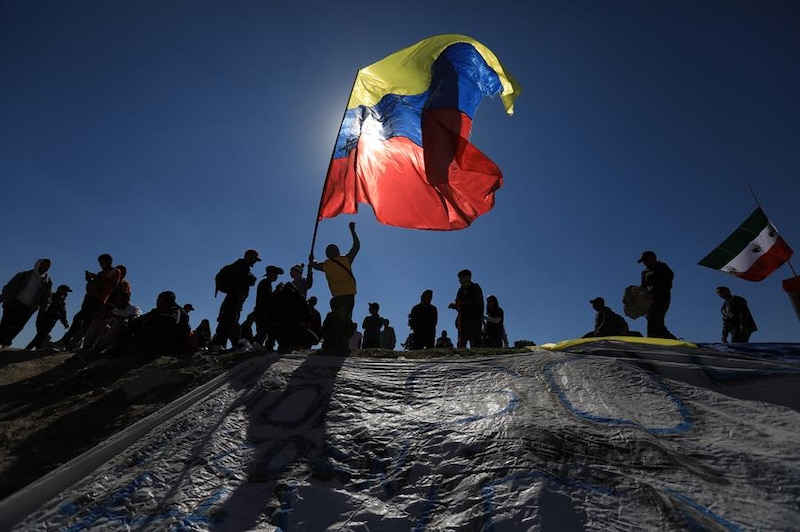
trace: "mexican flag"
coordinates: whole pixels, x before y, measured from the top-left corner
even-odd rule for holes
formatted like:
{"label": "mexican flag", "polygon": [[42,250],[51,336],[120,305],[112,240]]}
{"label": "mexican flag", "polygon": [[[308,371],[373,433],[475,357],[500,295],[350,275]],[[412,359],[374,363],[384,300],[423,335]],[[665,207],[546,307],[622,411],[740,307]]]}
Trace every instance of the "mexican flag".
{"label": "mexican flag", "polygon": [[725,272],[750,281],[761,281],[791,258],[793,251],[778,233],[776,229],[770,222],[760,206],[725,241],[697,264]]}

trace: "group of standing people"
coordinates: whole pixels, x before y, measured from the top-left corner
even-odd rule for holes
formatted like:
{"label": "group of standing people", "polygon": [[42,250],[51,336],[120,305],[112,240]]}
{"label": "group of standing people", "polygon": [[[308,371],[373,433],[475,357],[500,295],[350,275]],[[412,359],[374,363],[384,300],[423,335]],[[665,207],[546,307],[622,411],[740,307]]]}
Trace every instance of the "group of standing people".
{"label": "group of standing people", "polygon": [[[671,302],[671,294],[674,278],[674,272],[666,263],[659,261],[655,252],[646,249],[636,262],[644,266],[638,287],[630,287],[623,299],[626,314],[634,318],[642,314],[646,317],[647,325],[646,336],[651,338],[678,339],[667,327],[665,321]],[[715,289],[718,296],[725,300],[721,309],[722,317],[721,342],[748,342],[751,335],[757,328],[746,300],[740,296],[733,295],[728,287],[720,286]],[[594,329],[582,337],[627,336],[641,336],[640,332],[630,331],[624,318],[607,307],[603,298],[597,297],[589,301],[596,312]]]}
{"label": "group of standing people", "polygon": [[[458,333],[456,346],[460,348],[493,347],[508,347],[508,341],[504,323],[504,313],[495,295],[490,295],[485,300],[481,286],[472,281],[472,271],[465,269],[458,272],[459,287],[454,300],[447,307],[456,311],[455,327]],[[424,349],[436,347],[452,347],[452,342],[444,329],[440,338],[436,340],[436,328],[438,324],[438,308],[432,304],[433,291],[429,289],[422,292],[419,303],[414,306],[408,316],[408,324],[412,332],[407,343],[410,349]]]}
{"label": "group of standing people", "polygon": [[[63,283],[52,292],[52,282],[48,274],[52,263],[50,259],[37,259],[33,269],[17,273],[4,287],[2,294],[3,314],[0,324],[0,345],[7,348],[37,310],[36,334],[25,349],[39,349],[49,345],[58,349],[80,350],[105,354],[126,346],[129,339],[134,338],[149,352],[175,352],[184,348],[191,336],[188,314],[177,302],[175,292],[165,291],[158,295],[155,308],[144,315],[138,306],[131,304],[131,285],[127,278],[127,268],[123,265],[114,265],[112,255],[103,252],[97,259],[100,269],[96,272],[85,270],[84,277],[86,281],[85,292],[80,308],[73,317],[71,325],[67,319],[66,299],[72,289]],[[50,343],[50,333],[59,320],[66,330],[61,340]]]}
{"label": "group of standing people", "polygon": [[[52,263],[48,258],[37,259],[32,269],[17,273],[2,289],[3,314],[0,323],[0,347],[8,347],[37,310],[36,333],[26,349],[38,349],[44,345],[56,323],[61,322],[67,331],[54,347],[69,349],[80,347],[106,352],[135,335],[150,349],[213,346],[223,350],[229,341],[236,348],[244,339],[273,349],[277,344],[281,350],[307,349],[321,341],[323,349],[344,354],[354,347],[395,349],[396,337],[388,319],[380,316],[378,303],[369,303],[369,315],[363,319],[363,338],[353,341],[358,326],[352,319],[357,283],[351,268],[360,249],[360,241],[352,221],[349,225],[353,245],[344,255],[334,243],[325,249],[326,260],[318,263],[310,253],[307,277],[303,277],[304,264],[296,264],[290,268],[291,281],[273,286],[284,269],[269,265],[256,289],[256,304],[244,321],[240,323],[243,306],[257,280],[251,269],[261,258],[256,250],[248,249],[242,258],[222,268],[215,278],[216,290],[225,294],[219,310],[216,330],[212,337],[208,320],[204,320],[195,332],[190,331],[188,315],[192,305],[179,306],[173,291],[159,293],[154,310],[146,314],[130,302],[131,290],[126,267],[114,264],[111,255],[104,253],[97,258],[100,268],[97,272],[85,271],[86,291],[79,311],[74,315],[71,325],[67,319],[66,298],[73,289],[62,283],[53,292],[49,273]],[[458,271],[459,290],[448,308],[456,310],[457,348],[508,347],[503,310],[494,294],[484,298],[481,286],[473,281],[471,270]],[[626,316],[647,318],[647,337],[677,339],[664,323],[670,306],[674,272],[650,250],[643,252],[637,262],[644,266],[636,292],[637,300],[623,298]],[[404,347],[414,350],[453,346],[445,329],[437,340],[438,311],[433,302],[433,290],[424,290],[407,317],[411,333]],[[745,298],[733,295],[728,287],[720,286],[715,291],[724,301],[722,308],[722,342],[746,342],[757,328]],[[589,301],[596,313],[594,328],[583,337],[642,335],[630,330],[624,318],[609,308],[601,296]],[[330,310],[323,321],[316,307],[317,299],[306,295],[313,286],[313,270],[323,271],[331,293]],[[645,301],[640,314],[628,310]]]}

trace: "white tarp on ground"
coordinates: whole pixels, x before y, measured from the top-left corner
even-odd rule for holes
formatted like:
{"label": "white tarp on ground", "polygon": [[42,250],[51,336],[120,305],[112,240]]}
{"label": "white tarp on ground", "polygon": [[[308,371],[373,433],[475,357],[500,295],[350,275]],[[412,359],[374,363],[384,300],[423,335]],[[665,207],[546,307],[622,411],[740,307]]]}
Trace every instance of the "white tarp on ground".
{"label": "white tarp on ground", "polygon": [[473,358],[457,356],[426,360],[342,358],[314,355],[267,355],[247,362],[247,368],[179,415],[167,421],[19,523],[19,530],[271,530],[294,531],[347,530],[630,530],[634,529],[797,530],[800,518],[800,346],[764,345],[747,348],[673,347],[605,341],[568,346],[561,350]]}

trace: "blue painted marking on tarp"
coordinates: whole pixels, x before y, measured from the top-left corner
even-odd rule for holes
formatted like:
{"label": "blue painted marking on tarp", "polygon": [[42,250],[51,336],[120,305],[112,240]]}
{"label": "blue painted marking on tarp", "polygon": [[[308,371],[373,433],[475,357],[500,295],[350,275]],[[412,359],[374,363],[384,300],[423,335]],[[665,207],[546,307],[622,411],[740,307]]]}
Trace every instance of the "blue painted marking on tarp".
{"label": "blue painted marking on tarp", "polygon": [[564,406],[575,416],[588,421],[602,424],[638,427],[652,434],[657,435],[679,434],[687,432],[693,428],[694,420],[688,409],[683,403],[656,374],[649,374],[654,383],[665,393],[667,398],[675,407],[681,418],[680,422],[671,427],[657,428],[650,428],[630,419],[618,418],[593,414],[576,408],[569,399],[566,393],[556,380],[551,369],[555,366],[570,363],[579,359],[549,361],[543,368],[543,372],[548,382]]}
{"label": "blue painted marking on tarp", "polygon": [[[733,532],[740,532],[743,530],[730,521],[713,512],[707,507],[688,497],[674,490],[666,488],[663,491],[687,505],[704,516],[712,520],[726,529]],[[680,511],[684,513],[685,509]]]}

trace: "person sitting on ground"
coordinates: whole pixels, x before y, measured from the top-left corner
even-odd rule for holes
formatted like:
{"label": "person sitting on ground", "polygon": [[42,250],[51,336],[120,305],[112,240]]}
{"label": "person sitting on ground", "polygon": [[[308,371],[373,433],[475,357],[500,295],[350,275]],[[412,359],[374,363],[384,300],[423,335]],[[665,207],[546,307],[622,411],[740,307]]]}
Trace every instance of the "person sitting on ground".
{"label": "person sitting on ground", "polygon": [[607,307],[602,297],[597,297],[589,301],[596,313],[595,318],[594,329],[582,336],[582,338],[616,336],[630,336],[629,328],[624,318]]}
{"label": "person sitting on ground", "polygon": [[132,323],[132,331],[134,336],[149,354],[159,355],[170,354],[178,354],[185,345],[190,333],[188,317],[176,302],[176,294],[171,291],[164,291],[158,295],[155,308]]}
{"label": "person sitting on ground", "polygon": [[27,350],[40,349],[49,343],[50,333],[57,322],[60,321],[66,330],[70,326],[67,320],[66,301],[67,294],[73,290],[67,285],[59,285],[46,302],[40,308],[36,320],[36,335],[26,347]]}
{"label": "person sitting on ground", "polygon": [[193,350],[203,349],[207,349],[210,344],[212,336],[210,323],[208,319],[203,319],[198,326],[192,333],[192,339],[191,341]]}
{"label": "person sitting on ground", "polygon": [[348,346],[350,350],[356,350],[361,349],[363,337],[362,332],[358,331],[358,327],[356,322],[351,322],[351,336],[349,340]]}
{"label": "person sitting on ground", "polygon": [[86,329],[91,322],[97,312],[102,311],[112,291],[119,286],[121,278],[121,271],[113,266],[113,257],[106,252],[96,258],[101,269],[96,273],[85,270],[86,288],[86,293],[80,309],[73,317],[72,324],[63,337],[55,343],[57,348],[73,349],[80,346]]}
{"label": "person sitting on ground", "polygon": [[363,336],[362,348],[376,348],[380,347],[380,330],[383,324],[383,319],[379,314],[379,304],[376,302],[372,302],[368,304],[369,313],[362,322]]}
{"label": "person sitting on ground", "polygon": [[454,348],[452,341],[448,336],[447,330],[443,330],[440,337],[436,340],[435,347],[438,348]]}
{"label": "person sitting on ground", "polygon": [[383,318],[383,327],[380,333],[380,348],[385,349],[394,350],[396,343],[396,336],[394,328],[390,326],[390,320]]}
{"label": "person sitting on ground", "polygon": [[105,354],[121,350],[127,343],[130,336],[131,325],[142,313],[139,307],[130,303],[130,295],[124,291],[114,291],[109,297],[109,305],[107,310],[98,312],[88,327],[84,337],[83,349]]}

